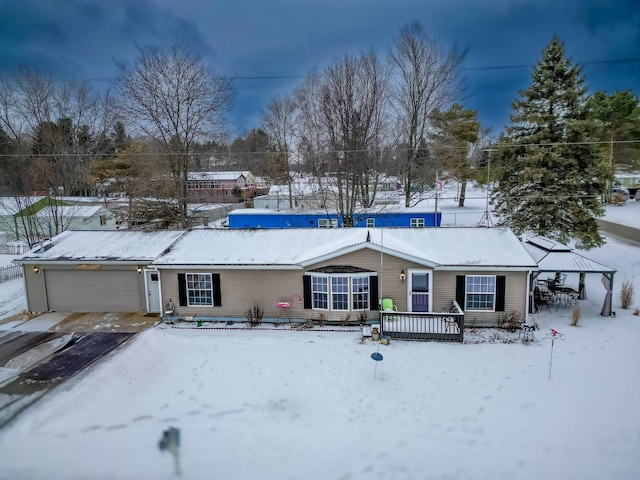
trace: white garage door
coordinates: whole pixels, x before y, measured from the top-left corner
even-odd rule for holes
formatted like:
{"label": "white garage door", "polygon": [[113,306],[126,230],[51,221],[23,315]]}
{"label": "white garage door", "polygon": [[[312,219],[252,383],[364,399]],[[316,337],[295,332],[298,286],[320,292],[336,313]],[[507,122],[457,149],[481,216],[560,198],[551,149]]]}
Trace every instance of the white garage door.
{"label": "white garage door", "polygon": [[146,307],[141,304],[140,288],[141,276],[135,271],[107,271],[103,270],[93,271],[59,271],[45,270],[45,276],[49,310],[68,312],[110,312],[139,311]]}

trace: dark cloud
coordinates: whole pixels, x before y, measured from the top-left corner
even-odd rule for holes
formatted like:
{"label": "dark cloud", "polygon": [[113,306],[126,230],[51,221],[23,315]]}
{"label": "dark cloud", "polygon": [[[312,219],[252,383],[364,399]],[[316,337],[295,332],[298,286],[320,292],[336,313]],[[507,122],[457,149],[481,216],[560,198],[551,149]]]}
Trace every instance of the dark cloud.
{"label": "dark cloud", "polygon": [[[167,47],[179,44],[186,47],[222,76],[293,77],[306,75],[315,67],[321,69],[342,56],[372,49],[385,56],[402,26],[417,20],[447,49],[455,44],[469,51],[465,62],[470,90],[464,105],[478,110],[481,121],[493,126],[496,133],[508,122],[512,102],[520,90],[529,86],[531,69],[555,33],[559,35],[573,61],[584,64],[590,90],[624,90],[632,87],[637,95],[640,62],[588,63],[640,57],[640,3],[635,0],[567,0],[560,2],[552,0],[327,0],[314,2],[297,0],[192,0],[186,1],[164,0],[30,0],[21,2],[0,1],[0,76],[23,66],[51,73],[55,78],[102,79],[96,86],[106,86],[117,74],[116,61],[131,62],[136,58],[138,47]],[[260,111],[272,96],[288,92],[303,82],[300,78],[256,78],[236,81],[238,100],[233,116],[234,130],[241,132],[257,126]],[[485,67],[518,67],[525,68],[481,69]]]}

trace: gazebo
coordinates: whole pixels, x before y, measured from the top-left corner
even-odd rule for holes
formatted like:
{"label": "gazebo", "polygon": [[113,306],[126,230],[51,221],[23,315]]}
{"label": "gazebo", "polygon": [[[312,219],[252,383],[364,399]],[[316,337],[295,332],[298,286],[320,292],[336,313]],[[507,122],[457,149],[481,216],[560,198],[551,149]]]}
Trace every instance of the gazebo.
{"label": "gazebo", "polygon": [[[526,240],[523,245],[538,265],[538,270],[532,274],[530,286],[530,298],[533,298],[533,290],[540,274],[545,273],[579,273],[578,298],[586,299],[585,277],[587,273],[602,274],[602,283],[607,291],[601,312],[601,316],[612,316],[612,295],[614,275],[616,271],[575,252],[568,246],[542,236],[536,236]],[[530,310],[534,304],[530,300]]]}

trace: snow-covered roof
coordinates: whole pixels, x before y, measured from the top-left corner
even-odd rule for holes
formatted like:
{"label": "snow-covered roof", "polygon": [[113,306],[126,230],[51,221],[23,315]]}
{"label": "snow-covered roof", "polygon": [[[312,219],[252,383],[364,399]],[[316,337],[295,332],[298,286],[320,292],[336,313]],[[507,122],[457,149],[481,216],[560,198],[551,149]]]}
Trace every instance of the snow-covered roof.
{"label": "snow-covered roof", "polygon": [[543,237],[536,237],[526,240],[523,245],[538,265],[538,270],[544,272],[562,272],[613,273],[615,270],[585,257],[575,252],[565,245]]}
{"label": "snow-covered roof", "polygon": [[[316,185],[305,183],[297,183],[293,185],[292,184],[291,193],[294,196],[307,195],[311,195],[315,193],[320,192]],[[267,196],[281,196],[288,197],[289,193],[289,185],[271,185]]]}
{"label": "snow-covered roof", "polygon": [[510,230],[498,228],[419,228],[372,229],[354,228],[350,229],[263,229],[251,230],[201,229],[188,232],[167,252],[157,258],[152,265],[168,268],[186,266],[213,265],[219,267],[261,266],[267,268],[300,268],[365,248],[381,251],[417,263],[435,268],[489,268],[534,269],[536,265],[519,240]]}
{"label": "snow-covered roof", "polygon": [[2,196],[0,199],[0,216],[12,216],[23,209],[31,205],[46,197],[41,196],[26,196],[22,197],[8,196]]}
{"label": "snow-covered roof", "polygon": [[61,218],[91,218],[98,214],[100,211],[105,209],[103,206],[97,205],[79,206],[81,205],[73,205],[67,206],[46,207],[36,213],[36,216],[40,218],[47,218],[52,216],[52,211]]}
{"label": "snow-covered roof", "polygon": [[183,234],[183,231],[172,231],[168,230],[144,232],[144,231],[117,230],[115,231],[66,231],[16,259],[16,263],[33,262],[69,262],[81,261],[85,262],[98,261],[149,262],[158,256]]}

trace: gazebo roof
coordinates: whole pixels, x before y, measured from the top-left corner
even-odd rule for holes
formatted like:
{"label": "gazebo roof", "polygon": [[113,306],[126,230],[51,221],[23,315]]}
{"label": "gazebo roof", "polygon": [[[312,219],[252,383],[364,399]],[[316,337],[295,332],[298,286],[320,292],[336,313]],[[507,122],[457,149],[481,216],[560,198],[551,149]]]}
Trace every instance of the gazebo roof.
{"label": "gazebo roof", "polygon": [[523,243],[525,248],[538,265],[539,272],[559,272],[572,273],[576,272],[593,273],[614,273],[615,270],[601,264],[573,251],[570,247],[542,236],[538,236],[527,240]]}

